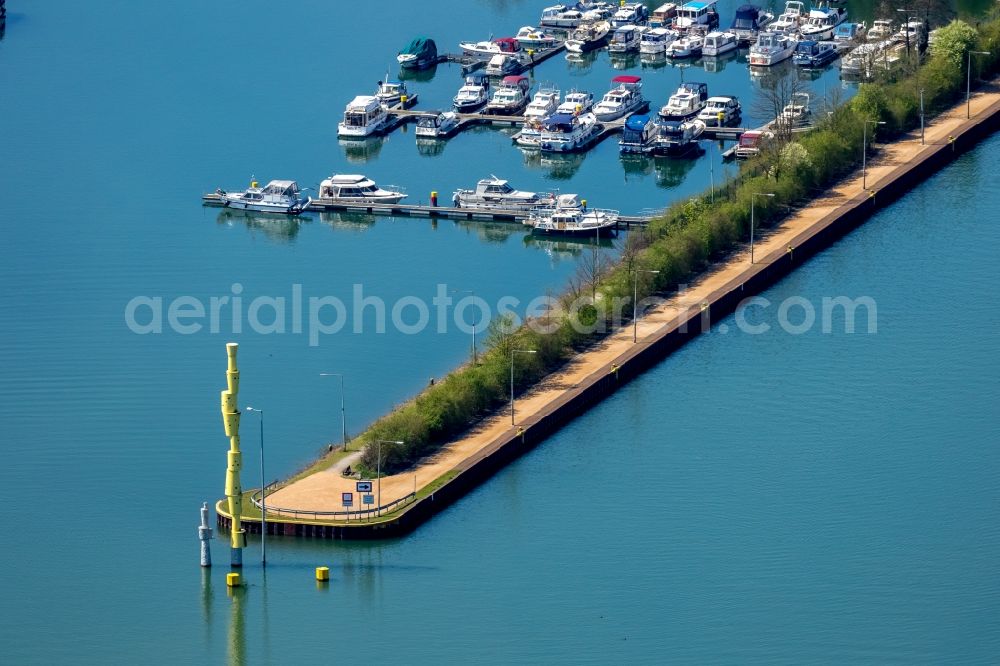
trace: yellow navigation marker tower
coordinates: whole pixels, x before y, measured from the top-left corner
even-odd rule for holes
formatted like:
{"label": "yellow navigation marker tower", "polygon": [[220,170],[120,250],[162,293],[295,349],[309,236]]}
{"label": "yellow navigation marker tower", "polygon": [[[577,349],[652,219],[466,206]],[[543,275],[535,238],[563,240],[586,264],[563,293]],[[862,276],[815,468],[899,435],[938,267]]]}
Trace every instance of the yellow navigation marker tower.
{"label": "yellow navigation marker tower", "polygon": [[221,409],[225,432],[230,439],[230,447],[227,458],[227,469],[225,489],[231,521],[231,565],[235,567],[242,566],[242,549],[246,547],[246,534],[241,523],[242,501],[242,489],[240,479],[241,457],[239,431],[240,415],[237,406],[239,383],[239,371],[237,365],[238,343],[227,343],[228,366],[227,371],[227,389],[221,392]]}

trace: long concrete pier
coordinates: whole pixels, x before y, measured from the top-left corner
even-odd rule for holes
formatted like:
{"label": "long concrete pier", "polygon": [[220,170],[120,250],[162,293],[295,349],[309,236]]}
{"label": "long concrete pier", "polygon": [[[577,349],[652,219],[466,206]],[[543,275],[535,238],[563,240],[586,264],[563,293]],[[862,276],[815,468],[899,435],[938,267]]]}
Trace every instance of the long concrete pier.
{"label": "long concrete pier", "polygon": [[[512,426],[506,411],[486,418],[470,433],[453,441],[415,470],[381,479],[380,495],[383,503],[395,503],[369,522],[349,522],[337,517],[342,492],[354,492],[356,480],[342,476],[337,467],[315,473],[268,492],[268,533],[321,538],[381,538],[409,532],[470,490],[525,451],[543,441],[558,428],[651,367],[691,339],[709,329],[712,322],[733,312],[742,300],[765,289],[908,191],[1000,127],[1000,90],[995,81],[972,99],[972,118],[967,120],[964,101],[928,124],[924,146],[918,131],[882,148],[868,163],[867,188],[863,188],[860,172],[848,178],[774,228],[756,244],[753,263],[747,251],[738,252],[705,273],[693,285],[645,315],[638,324],[639,340],[633,344],[631,327],[614,332],[592,348],[575,357],[517,401],[517,426]],[[220,524],[227,527],[229,519],[222,504],[217,506]],[[247,530],[260,532],[261,523],[244,521]]]}

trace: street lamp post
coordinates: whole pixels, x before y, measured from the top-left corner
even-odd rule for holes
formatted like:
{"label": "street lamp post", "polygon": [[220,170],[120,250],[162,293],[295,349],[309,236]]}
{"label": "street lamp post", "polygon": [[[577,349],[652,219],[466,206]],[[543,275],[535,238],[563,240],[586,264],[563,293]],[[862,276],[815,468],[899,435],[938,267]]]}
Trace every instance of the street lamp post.
{"label": "street lamp post", "polygon": [[[476,339],[478,318],[472,323],[472,345],[473,365],[477,365],[477,344]],[[453,293],[467,293],[471,295],[474,302],[475,300],[475,292],[472,290],[453,290]]]}
{"label": "street lamp post", "polygon": [[[884,121],[866,120],[864,121],[863,140],[863,189],[867,189],[866,182],[866,168],[867,146],[867,127],[869,124],[878,125],[883,125],[887,123]],[[873,139],[874,137],[874,130],[873,128]]]}
{"label": "street lamp post", "polygon": [[536,350],[521,350],[513,349],[511,353],[510,380],[510,400],[511,420],[511,424],[515,426],[514,397],[514,361],[515,355],[519,353],[524,354],[535,354]]}
{"label": "street lamp post", "polygon": [[319,374],[322,377],[332,376],[339,377],[340,381],[341,397],[342,434],[342,441],[343,449],[346,453],[348,447],[346,424],[345,399],[344,378],[342,373],[326,373],[324,372]]}
{"label": "street lamp post", "polygon": [[262,567],[266,565],[266,492],[264,470],[264,411],[260,409],[256,409],[250,406],[246,406],[246,411],[255,413],[259,415],[260,451],[261,502],[261,542],[262,550],[261,557]]}
{"label": "street lamp post", "polygon": [[971,117],[971,55],[990,55],[990,52],[980,51],[973,51],[969,50],[967,58],[967,119]]}
{"label": "street lamp post", "polygon": [[924,90],[922,87],[920,90],[920,110],[921,132],[921,145],[925,145],[925,124],[924,101]]}
{"label": "street lamp post", "polygon": [[641,273],[657,274],[661,271],[656,270],[640,269],[634,270],[633,297],[633,343],[637,342],[637,288],[638,274]]}
{"label": "street lamp post", "polygon": [[763,196],[772,198],[776,195],[773,193],[762,193],[754,192],[751,196],[751,214],[750,237],[750,244],[751,264],[754,264],[754,239],[755,217],[755,198],[758,196]]}
{"label": "street lamp post", "polygon": [[381,474],[380,470],[381,462],[381,444],[384,443],[402,445],[406,442],[395,440],[376,440],[377,444],[377,478],[378,482],[377,509],[377,516],[380,516],[381,508]]}

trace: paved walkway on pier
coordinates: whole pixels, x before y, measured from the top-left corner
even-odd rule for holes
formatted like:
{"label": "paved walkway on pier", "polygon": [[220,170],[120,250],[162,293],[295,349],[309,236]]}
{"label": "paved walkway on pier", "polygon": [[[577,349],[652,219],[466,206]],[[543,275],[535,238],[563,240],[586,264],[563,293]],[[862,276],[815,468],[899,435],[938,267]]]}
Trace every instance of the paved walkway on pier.
{"label": "paved walkway on pier", "polygon": [[[748,248],[711,269],[687,289],[641,319],[638,325],[639,342],[674,328],[683,317],[697,311],[721,289],[742,284],[763,265],[783,259],[789,246],[794,246],[826,225],[828,216],[842,206],[853,204],[870,196],[862,188],[861,172],[840,183],[758,239],[755,249],[756,264],[750,265]],[[517,426],[512,426],[507,411],[486,419],[464,437],[450,443],[416,470],[382,479],[381,498],[382,505],[406,495],[454,469],[468,467],[469,461],[491,450],[499,439],[508,437]],[[529,393],[516,400],[517,423],[528,423],[563,400],[568,391],[601,370],[605,372],[634,346],[630,325],[613,334],[591,349],[573,358],[564,368],[545,379]],[[966,107],[964,102],[938,117],[926,129],[926,146],[921,146],[919,130],[892,144],[880,147],[876,156],[868,161],[867,190],[875,190],[923,153],[948,144],[950,138],[966,122]],[[314,474],[269,495],[268,505],[304,510],[341,511],[340,492],[354,492],[354,479],[344,479],[338,472],[329,470]],[[986,110],[1000,109],[1000,90],[995,83],[978,92],[972,99],[972,117]]]}

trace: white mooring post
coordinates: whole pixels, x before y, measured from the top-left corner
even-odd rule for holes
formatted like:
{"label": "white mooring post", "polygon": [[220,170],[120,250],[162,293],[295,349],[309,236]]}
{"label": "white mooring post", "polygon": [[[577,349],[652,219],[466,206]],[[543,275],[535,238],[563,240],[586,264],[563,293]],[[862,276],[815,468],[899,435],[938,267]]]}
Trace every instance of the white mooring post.
{"label": "white mooring post", "polygon": [[204,501],[200,511],[201,521],[198,531],[199,538],[201,545],[201,552],[200,563],[202,567],[211,567],[211,559],[210,542],[213,530],[209,525],[209,511],[206,503]]}

